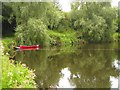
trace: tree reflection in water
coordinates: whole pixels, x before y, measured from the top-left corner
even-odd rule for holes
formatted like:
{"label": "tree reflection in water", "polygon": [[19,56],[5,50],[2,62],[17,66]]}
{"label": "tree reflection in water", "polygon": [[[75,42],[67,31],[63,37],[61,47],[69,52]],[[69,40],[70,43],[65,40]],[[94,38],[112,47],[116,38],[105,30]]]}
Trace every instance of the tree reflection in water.
{"label": "tree reflection in water", "polygon": [[[91,45],[86,45],[80,48],[80,46],[60,47],[56,47],[57,49],[42,50],[36,51],[29,51],[17,52],[16,58],[23,63],[24,63],[30,68],[35,70],[35,73],[37,77],[35,79],[38,85],[38,87],[43,88],[57,87],[61,87],[61,80],[66,80],[70,83],[65,85],[68,85],[65,87],[89,88],[109,88],[111,87],[111,83],[110,78],[111,77],[117,78],[119,75],[118,69],[113,64],[114,61],[119,59],[118,56],[118,51],[117,53],[114,49],[114,44],[89,44]],[[65,71],[63,74],[63,69],[64,70],[69,70],[65,73],[69,73],[67,79],[64,78]]]}

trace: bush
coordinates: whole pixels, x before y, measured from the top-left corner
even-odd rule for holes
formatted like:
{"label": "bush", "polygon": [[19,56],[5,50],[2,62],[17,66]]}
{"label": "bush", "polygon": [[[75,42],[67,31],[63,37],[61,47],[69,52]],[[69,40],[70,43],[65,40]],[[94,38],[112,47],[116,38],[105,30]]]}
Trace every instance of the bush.
{"label": "bush", "polygon": [[77,36],[76,38],[76,33],[75,32],[71,32],[67,33],[68,32],[64,33],[61,33],[53,31],[48,31],[49,37],[50,35],[50,40],[51,44],[56,45],[70,45],[78,41]]}
{"label": "bush", "polygon": [[114,41],[119,41],[120,34],[118,33],[114,33],[113,36]]}
{"label": "bush", "polygon": [[23,44],[27,45],[40,44],[42,46],[48,46],[49,44],[49,37],[46,32],[47,31],[46,27],[40,19],[36,19],[30,18],[32,19],[29,19],[26,25],[24,24],[25,25],[22,24],[17,26],[16,31],[16,41],[18,45]]}
{"label": "bush", "polygon": [[23,65],[20,63],[16,63],[18,64],[14,65],[14,61],[10,61],[7,56],[3,56],[2,59],[2,88],[35,88],[36,86],[36,84],[34,80],[35,76],[35,75],[32,70],[31,70],[26,67],[25,67],[24,63]]}
{"label": "bush", "polygon": [[[83,29],[79,32],[82,32],[83,39],[84,39],[89,42],[102,42],[106,41],[106,38],[107,40],[109,35],[106,36],[106,32],[105,31],[107,27],[107,26],[104,19],[103,18],[99,16],[93,15],[93,20],[88,20],[86,23],[83,19],[82,25],[84,25]],[[110,37],[109,38],[110,40]]]}
{"label": "bush", "polygon": [[13,49],[12,46],[12,42],[16,43],[15,42],[14,38],[15,40],[14,35],[10,36],[4,37],[3,36],[2,43],[4,47],[4,54],[8,53],[9,51]]}

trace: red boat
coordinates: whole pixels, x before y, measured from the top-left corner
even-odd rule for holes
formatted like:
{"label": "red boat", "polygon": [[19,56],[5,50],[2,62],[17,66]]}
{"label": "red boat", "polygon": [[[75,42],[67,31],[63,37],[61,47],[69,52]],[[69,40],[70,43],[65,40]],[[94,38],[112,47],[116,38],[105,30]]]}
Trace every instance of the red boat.
{"label": "red boat", "polygon": [[35,48],[40,48],[40,46],[39,45],[35,45],[29,46],[20,45],[20,49],[24,49]]}
{"label": "red boat", "polygon": [[16,49],[23,50],[39,50],[40,49],[40,45],[33,45],[29,46],[21,45],[18,47],[16,47]]}

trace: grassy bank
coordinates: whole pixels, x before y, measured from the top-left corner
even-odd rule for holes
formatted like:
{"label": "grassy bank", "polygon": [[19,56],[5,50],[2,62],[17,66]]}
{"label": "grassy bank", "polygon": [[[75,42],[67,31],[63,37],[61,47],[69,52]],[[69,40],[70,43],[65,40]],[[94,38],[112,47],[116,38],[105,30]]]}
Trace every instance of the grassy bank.
{"label": "grassy bank", "polygon": [[[1,64],[2,60],[0,59],[0,90],[2,89],[2,68],[1,70],[2,66],[2,62]],[[0,58],[3,58],[2,57],[2,53],[3,55],[2,48],[2,43],[0,38]]]}
{"label": "grassy bank", "polygon": [[15,36],[13,35],[5,37],[2,38],[2,43],[5,48],[8,48],[8,44],[9,46],[11,42],[16,40],[14,40]]}

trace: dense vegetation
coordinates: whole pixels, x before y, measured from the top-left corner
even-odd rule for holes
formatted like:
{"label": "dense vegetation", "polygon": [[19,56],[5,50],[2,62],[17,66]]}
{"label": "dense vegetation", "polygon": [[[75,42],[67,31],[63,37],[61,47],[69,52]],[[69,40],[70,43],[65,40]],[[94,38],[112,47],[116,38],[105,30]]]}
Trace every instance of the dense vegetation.
{"label": "dense vegetation", "polygon": [[[3,35],[5,31],[11,31],[8,28],[12,28],[11,32],[15,32],[16,40],[17,45],[24,44],[29,45],[36,44],[40,44],[43,46],[48,46],[49,44],[54,45],[60,45],[60,44],[64,45],[69,43],[70,44],[81,41],[90,42],[111,42],[117,40],[119,35],[117,32],[118,32],[118,9],[111,6],[110,2],[102,2],[104,3],[94,2],[91,3],[87,2],[86,3],[80,2],[73,2],[71,5],[71,12],[63,12],[60,8],[60,7],[59,3],[47,2],[31,2],[27,3],[23,2],[18,2],[20,3],[3,3],[3,7],[2,7],[4,11],[3,14]],[[8,23],[9,21],[10,27],[8,27],[7,30],[4,30],[4,22],[6,22],[6,19]]]}
{"label": "dense vegetation", "polygon": [[[4,54],[5,53],[9,51],[11,45],[11,41],[15,42],[17,46],[22,44],[24,45],[28,45],[39,44],[43,47],[47,47],[51,45],[69,45],[85,43],[93,43],[110,42],[119,41],[120,34],[118,33],[120,32],[118,23],[120,22],[120,19],[118,15],[118,8],[113,8],[110,4],[110,2],[103,3],[93,2],[90,3],[86,2],[73,2],[71,5],[71,11],[69,12],[63,12],[60,8],[60,7],[59,3],[47,2],[16,2],[12,3],[2,3],[2,17],[0,14],[0,21],[2,21],[2,24],[3,44],[5,48]],[[3,65],[3,69],[2,70],[4,71],[2,80],[3,84],[3,87],[26,87],[30,88],[31,87],[35,87],[35,84],[33,80],[35,78],[28,75],[34,74],[27,68],[24,68],[21,64],[17,63],[19,64],[14,65],[14,62],[9,61],[9,60],[8,56],[3,55],[2,61]],[[14,36],[12,38],[8,37],[10,35]],[[7,78],[11,79],[9,81],[5,81],[9,79]],[[27,77],[23,77],[27,75],[29,76]],[[83,63],[87,63],[85,62],[83,61]],[[7,40],[6,38],[7,35]],[[42,63],[41,66],[42,68]],[[74,66],[73,69],[75,68]]]}
{"label": "dense vegetation", "polygon": [[[97,3],[93,3],[87,2],[86,4],[82,3],[82,5],[81,5],[77,3],[73,3],[72,8],[73,8],[71,14],[72,18],[72,22],[74,26],[75,29],[79,31],[78,36],[79,35],[80,35],[79,33],[81,33],[83,39],[87,40],[85,41],[94,42],[105,42],[112,41],[113,37],[112,36],[116,31],[118,26],[117,25],[117,21],[116,23],[117,17],[117,9],[115,8],[111,8],[111,7],[110,3],[103,3],[105,2]],[[77,4],[79,5],[76,5]],[[81,9],[78,9],[79,8]]]}
{"label": "dense vegetation", "polygon": [[34,80],[35,76],[35,75],[32,70],[29,70],[29,68],[27,68],[24,64],[18,63],[15,65],[14,66],[14,61],[10,61],[8,57],[7,56],[3,56],[2,59],[2,88],[14,88],[12,87],[17,88],[36,88],[36,84]]}
{"label": "dense vegetation", "polygon": [[[2,69],[0,73],[0,77],[2,76],[2,78],[0,78],[0,82],[1,80],[0,85],[0,89],[3,88],[14,88],[12,87],[17,88],[36,88],[36,84],[34,80],[35,79],[35,75],[33,70],[29,69],[26,65],[19,62],[17,62],[13,60],[10,59],[9,55],[6,51],[6,50],[9,51],[7,46],[10,46],[8,45],[12,39],[13,41],[14,39],[13,37],[9,37],[9,40],[7,36],[7,38],[4,38],[4,40],[2,40],[4,48],[4,52],[3,49],[1,42],[0,40],[0,58],[1,56],[0,62],[3,64],[0,64],[0,67],[2,67]],[[1,74],[2,71],[2,75]]]}

